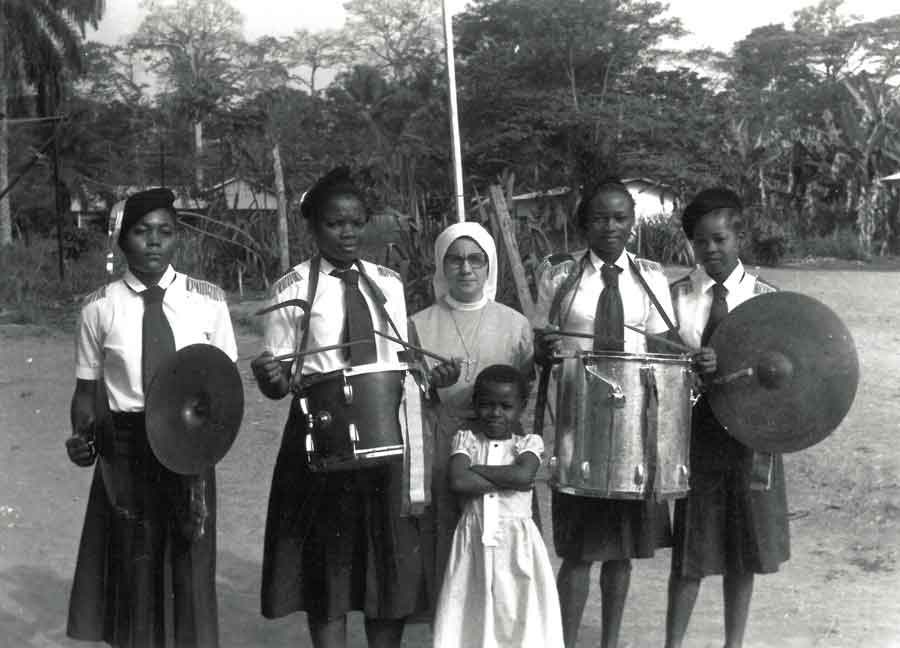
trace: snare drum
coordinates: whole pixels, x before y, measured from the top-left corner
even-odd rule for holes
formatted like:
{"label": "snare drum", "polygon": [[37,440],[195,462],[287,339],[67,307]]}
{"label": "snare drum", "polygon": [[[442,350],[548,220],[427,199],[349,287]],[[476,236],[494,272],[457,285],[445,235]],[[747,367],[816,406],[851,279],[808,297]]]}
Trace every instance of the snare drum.
{"label": "snare drum", "polygon": [[554,457],[550,460],[551,486],[561,492],[589,497],[620,499],[656,499],[684,497],[688,490],[692,375],[690,359],[682,356],[609,352],[601,353],[580,352],[563,360],[557,400],[557,431]]}
{"label": "snare drum", "polygon": [[403,385],[408,366],[400,363],[372,363],[318,376],[304,382],[295,401],[304,422],[305,445],[310,468],[316,471],[356,470],[402,459],[404,448],[399,412],[403,395]]}

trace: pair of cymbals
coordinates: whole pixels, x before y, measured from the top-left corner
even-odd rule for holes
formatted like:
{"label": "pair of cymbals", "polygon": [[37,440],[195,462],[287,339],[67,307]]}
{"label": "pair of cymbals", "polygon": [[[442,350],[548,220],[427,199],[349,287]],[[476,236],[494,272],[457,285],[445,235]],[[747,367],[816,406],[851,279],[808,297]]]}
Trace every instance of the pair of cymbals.
{"label": "pair of cymbals", "polygon": [[242,381],[234,362],[219,348],[206,344],[195,344],[180,349],[160,367],[150,384],[145,398],[146,426],[149,443],[154,454],[163,466],[179,474],[200,474],[224,458],[236,438],[243,415],[244,401]]}
{"label": "pair of cymbals", "polygon": [[773,292],[754,297],[735,308],[718,326],[709,341],[717,355],[717,371],[706,395],[717,419],[733,437],[755,450],[782,453],[801,450],[820,442],[835,430],[849,411],[857,390],[859,375],[857,351],[849,331],[837,315],[822,303],[810,297],[795,292]]}

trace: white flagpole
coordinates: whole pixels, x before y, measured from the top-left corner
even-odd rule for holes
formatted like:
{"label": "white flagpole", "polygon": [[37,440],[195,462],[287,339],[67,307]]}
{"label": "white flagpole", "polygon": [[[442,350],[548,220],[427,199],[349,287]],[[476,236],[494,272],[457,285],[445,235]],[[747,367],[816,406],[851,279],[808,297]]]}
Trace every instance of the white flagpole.
{"label": "white flagpole", "polygon": [[447,0],[442,0],[442,8],[444,28],[446,62],[448,81],[448,89],[450,109],[450,121],[452,140],[452,147],[454,171],[454,181],[457,217],[459,222],[465,221],[465,206],[461,157],[461,151],[456,88],[455,65],[452,26],[452,17],[447,5]]}

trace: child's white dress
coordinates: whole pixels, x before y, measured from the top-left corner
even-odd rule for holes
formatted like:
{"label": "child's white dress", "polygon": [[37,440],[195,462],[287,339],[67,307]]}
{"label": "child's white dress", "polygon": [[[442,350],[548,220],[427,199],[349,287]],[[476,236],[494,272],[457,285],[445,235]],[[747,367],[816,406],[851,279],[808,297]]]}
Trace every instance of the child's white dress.
{"label": "child's white dress", "polygon": [[[505,490],[469,498],[455,531],[450,556],[438,602],[435,620],[434,648],[554,648],[563,646],[562,626],[556,585],[545,544],[532,519],[532,492]],[[492,440],[475,434],[469,430],[459,430],[454,437],[451,455],[461,453],[469,456],[473,465],[510,465],[521,452],[533,452],[540,460],[544,441],[537,435],[514,436],[507,440]]]}

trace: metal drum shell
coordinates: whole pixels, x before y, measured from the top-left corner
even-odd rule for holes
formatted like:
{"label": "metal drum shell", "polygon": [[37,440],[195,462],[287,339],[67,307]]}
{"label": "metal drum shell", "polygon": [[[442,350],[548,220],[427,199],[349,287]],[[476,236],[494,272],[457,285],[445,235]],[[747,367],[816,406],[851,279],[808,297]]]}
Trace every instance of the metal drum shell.
{"label": "metal drum shell", "polygon": [[[303,385],[295,405],[300,408],[304,427],[296,432],[307,436],[307,447],[310,466],[314,471],[330,472],[363,469],[402,459],[404,448],[399,412],[403,394],[403,383],[408,367],[404,364],[375,363],[346,369],[310,379]],[[354,447],[353,436],[357,439]]]}
{"label": "metal drum shell", "polygon": [[[561,362],[557,393],[557,430],[554,457],[550,460],[551,485],[556,491],[587,497],[636,500],[684,497],[688,492],[693,374],[689,357],[675,355],[579,352]],[[645,439],[654,417],[656,425],[656,467],[652,466],[652,447],[645,448]],[[648,412],[648,389],[655,382],[658,397],[656,411]]]}

